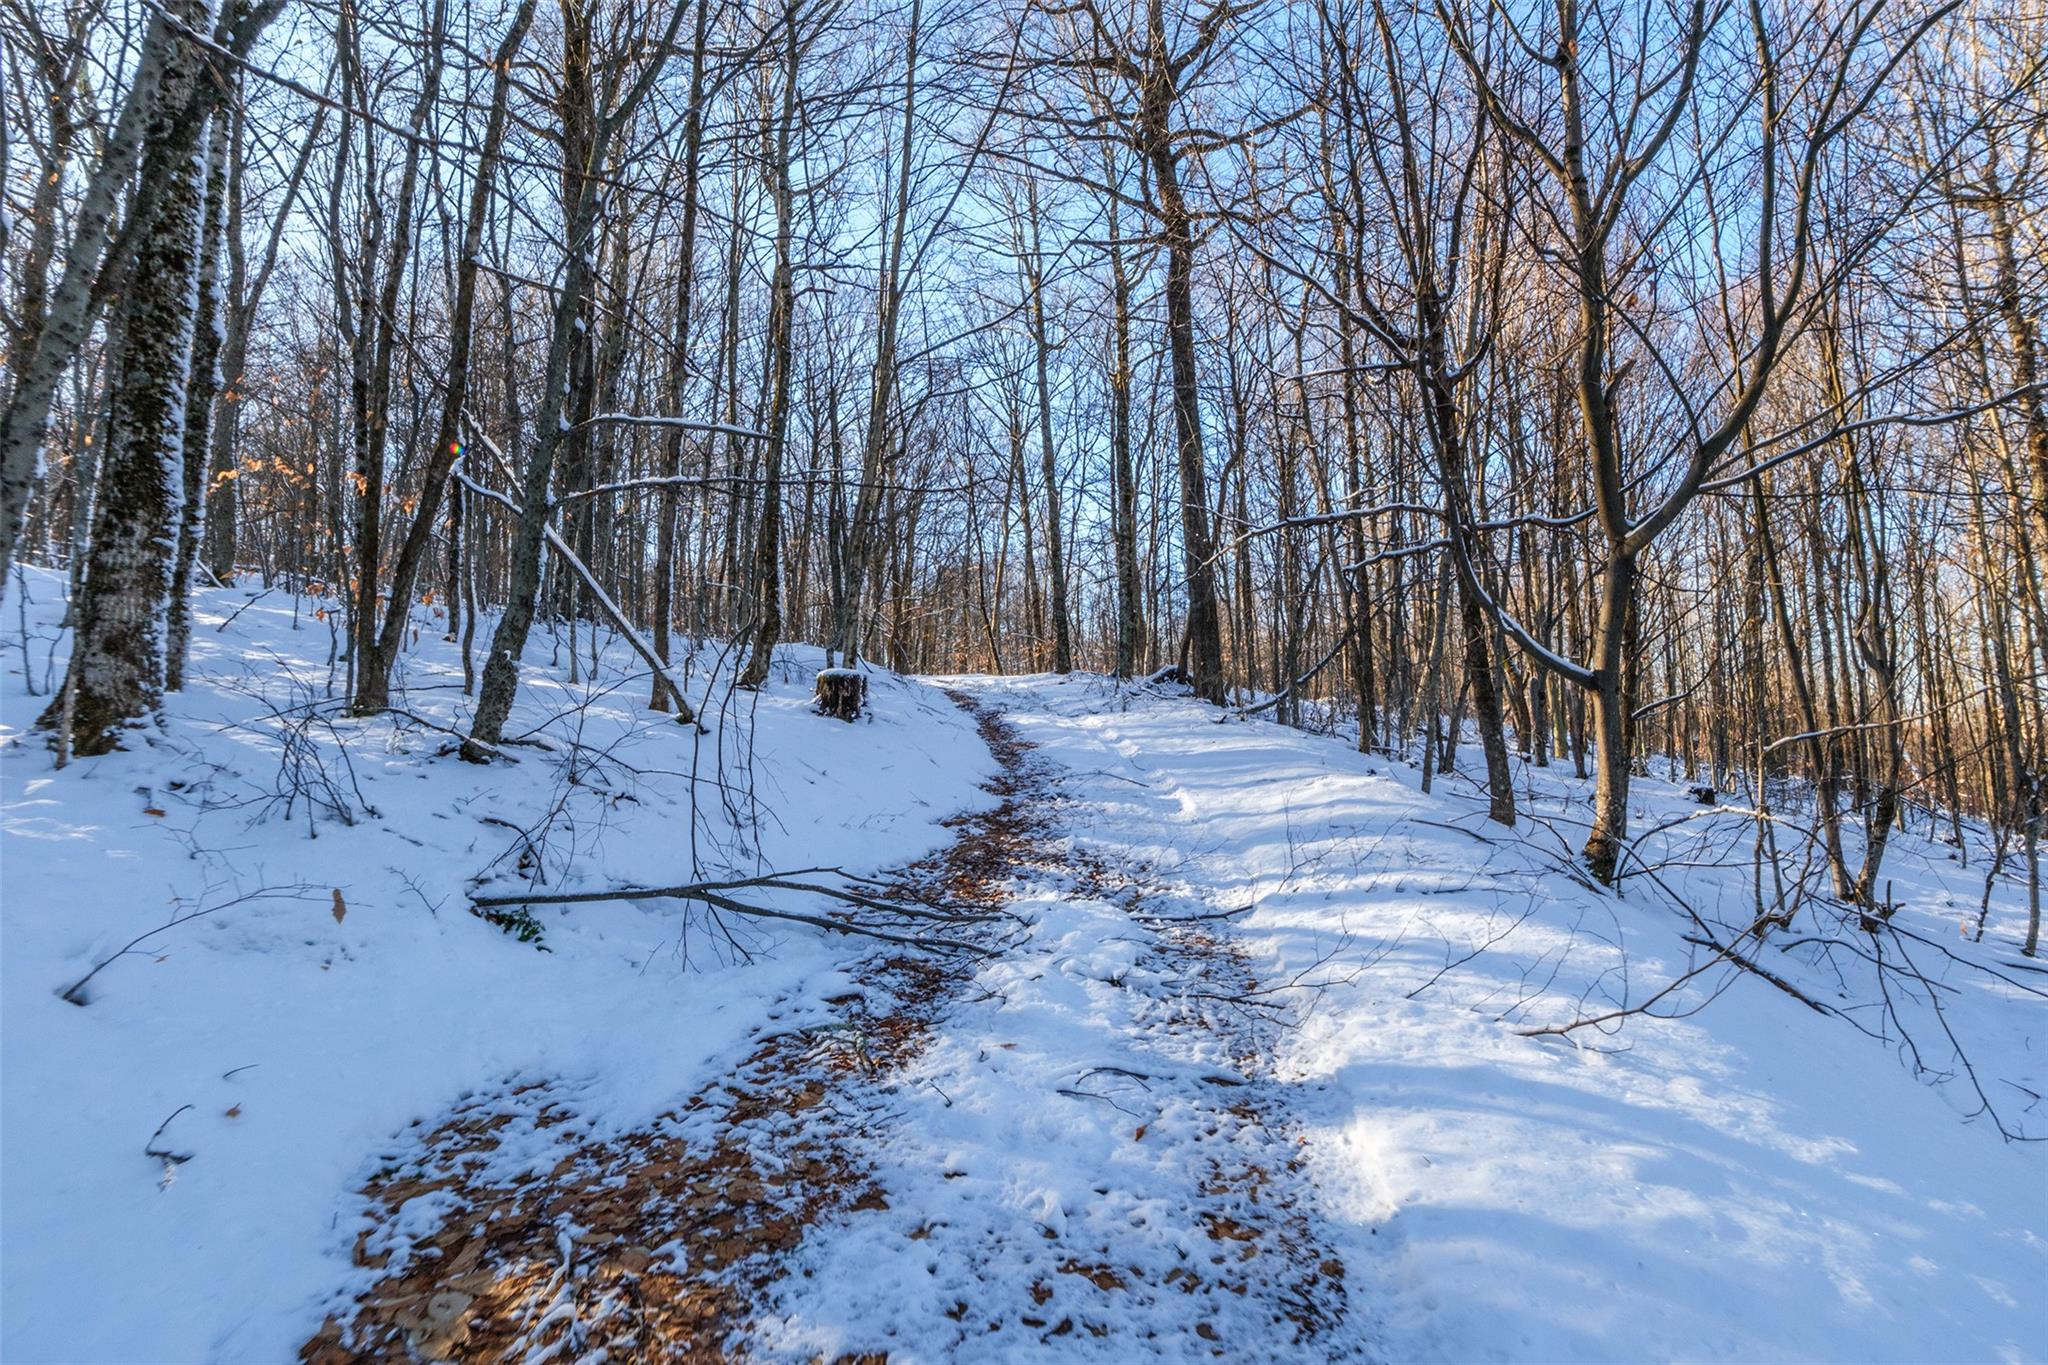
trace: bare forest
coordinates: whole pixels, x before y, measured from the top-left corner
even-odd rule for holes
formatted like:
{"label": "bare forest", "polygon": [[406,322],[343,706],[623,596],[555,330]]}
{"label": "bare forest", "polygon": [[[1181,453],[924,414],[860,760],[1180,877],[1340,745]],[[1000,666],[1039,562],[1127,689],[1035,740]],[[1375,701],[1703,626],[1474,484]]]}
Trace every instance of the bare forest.
{"label": "bare forest", "polygon": [[471,757],[496,742],[536,618],[596,621],[630,632],[653,664],[650,707],[677,706],[672,640],[729,640],[762,666],[779,639],[802,639],[903,671],[1182,671],[1198,693],[1396,752],[1473,723],[1498,819],[1514,818],[1508,751],[1598,774],[1598,819],[1584,855],[1600,879],[1617,875],[1631,773],[1656,760],[1707,783],[1799,777],[1819,791],[1815,824],[1837,892],[1880,905],[1883,838],[1851,865],[1839,824],[1988,820],[2008,858],[2038,857],[2048,528],[2048,410],[2040,359],[2048,183],[2041,16],[1976,6],[1173,4],[874,5],[266,4],[7,7],[5,517],[0,559],[69,570],[80,646],[41,723],[72,753],[102,752],[180,683],[191,584],[254,574],[324,595],[357,712],[386,707],[410,604],[438,603],[478,677]]}
{"label": "bare forest", "polygon": [[[998,884],[1027,864],[1077,879],[1037,925],[1120,895],[1143,930],[1171,860],[1156,847],[1121,881],[1079,857],[1080,807],[1163,791],[1151,757],[1260,740],[1240,769],[1193,769],[1171,820],[1194,825],[1270,779],[1285,873],[1188,872],[1218,926],[1155,947],[1185,999],[1228,999],[1255,1054],[1279,979],[1335,993],[1388,960],[1356,923],[1277,966],[1234,955],[1222,923],[1396,837],[1455,836],[1330,903],[1385,908],[1426,878],[1526,854],[1578,917],[1496,989],[1519,1047],[1574,1049],[1728,976],[1785,1011],[1851,1022],[2007,1140],[2041,1136],[2034,1071],[1980,1075],[1933,960],[2026,1009],[2038,1002],[2048,745],[2048,10],[2029,0],[0,0],[0,628],[18,831],[134,789],[150,823],[211,820],[394,832],[389,906],[460,903],[526,942],[633,896],[682,897],[736,962],[775,956],[747,933],[826,931],[1002,964]],[[175,914],[290,893],[367,935],[378,896],[198,822],[165,857],[213,869]],[[1483,879],[1451,890],[1492,897],[1404,1002],[1508,952],[1544,920]],[[116,952],[53,938],[54,1028],[168,938]],[[1570,955],[1639,933],[1658,905],[1673,956],[1547,997]],[[1317,809],[1320,755],[1415,791],[1369,821]],[[988,798],[1006,803],[956,838],[981,864],[909,861],[942,816]],[[1047,1093],[1092,1101],[1128,1147],[1165,1132],[1068,1076]],[[461,798],[392,818],[393,772],[412,764]],[[21,843],[10,901],[92,846]],[[1079,1253],[1045,1273],[1113,1296],[1142,1278]],[[868,1347],[858,1334],[780,1341],[791,1360]],[[1598,1356],[1612,1345],[1536,1337],[1504,1352]],[[1676,1326],[1637,1357],[1715,1355]],[[1859,1353],[1840,1335],[1776,1340],[1788,1355]],[[1333,1315],[1284,1308],[1309,1359]],[[775,689],[815,684],[823,714],[774,711]],[[602,832],[638,818],[636,853],[607,863]],[[928,749],[939,780],[871,775]],[[327,1348],[388,1339],[330,1318]],[[814,806],[847,826],[802,848]],[[228,800],[260,751],[264,791]],[[255,711],[197,739],[216,705]],[[175,1126],[146,1147],[169,1180]],[[955,999],[922,976],[901,1000]]]}

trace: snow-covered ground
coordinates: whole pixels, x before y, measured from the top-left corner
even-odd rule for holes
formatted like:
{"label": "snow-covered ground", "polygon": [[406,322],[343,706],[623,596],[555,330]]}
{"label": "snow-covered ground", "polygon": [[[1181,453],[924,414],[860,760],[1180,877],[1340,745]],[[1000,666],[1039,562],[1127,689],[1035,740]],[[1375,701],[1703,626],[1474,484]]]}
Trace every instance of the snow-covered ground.
{"label": "snow-covered ground", "polygon": [[[1534,797],[1515,837],[1489,825],[1470,783],[1453,780],[1422,796],[1413,771],[1274,724],[1227,722],[1195,702],[1127,698],[1100,679],[991,682],[1047,757],[1077,775],[1076,841],[1148,863],[1194,905],[1254,909],[1231,923],[1264,980],[1311,983],[1274,1062],[1301,1126],[1328,1233],[1350,1269],[1350,1300],[1376,1356],[1397,1360],[2048,1360],[2048,1151],[1998,1137],[1965,1078],[1916,1078],[1896,1028],[1881,1018],[1868,971],[1844,949],[1761,950],[1765,966],[1893,1040],[1877,1041],[1724,964],[1662,1004],[1679,1019],[1634,1018],[1618,1034],[1534,1039],[1517,1031],[1639,1002],[1705,954],[1683,941],[1696,928],[1647,880],[1616,901],[1560,874],[1583,835],[1586,788],[1563,769],[1523,771]],[[1943,948],[2038,988],[2048,982],[2019,963],[2020,889],[2002,887],[1982,946],[1962,937],[1984,878],[1923,839],[1900,836],[1888,860],[1900,922],[1939,945],[1913,948],[1913,961],[1941,984],[1942,1014],[1908,1000],[1899,1008],[1929,1069],[1955,1070],[1945,1019],[2009,1127],[2048,1137],[2048,1002],[1943,956]],[[1710,817],[1671,784],[1640,784],[1637,828],[1698,816],[1643,844],[1646,861],[1684,863],[1702,847],[1735,848],[1735,869],[1665,866],[1660,877],[1706,917],[1748,923],[1747,817],[1725,808]],[[1820,932],[1810,908],[1783,941]]]}
{"label": "snow-covered ground", "polygon": [[[689,882],[693,840],[705,869],[770,867],[884,868],[945,842],[939,820],[987,798],[978,785],[993,765],[967,717],[933,687],[877,675],[875,721],[848,725],[810,713],[810,675],[823,656],[793,648],[771,686],[701,737],[644,707],[647,684],[621,641],[603,649],[596,685],[570,686],[544,635],[534,642],[510,734],[530,733],[551,747],[514,746],[518,764],[479,768],[442,755],[450,737],[404,717],[351,722],[326,698],[330,633],[316,603],[229,589],[200,595],[192,688],[173,698],[158,742],[53,771],[12,644],[0,714],[0,933],[4,1099],[0,1135],[0,1357],[8,1361],[286,1361],[317,1325],[328,1293],[353,1279],[354,1193],[421,1122],[430,1127],[468,1092],[565,1079],[597,1132],[632,1128],[725,1068],[775,1011],[786,1028],[845,987],[843,940],[732,920],[751,960],[672,902],[610,903],[543,912],[545,954],[468,913],[464,892],[479,872],[517,886],[520,859],[541,858],[551,887]],[[422,609],[422,647],[407,658],[401,708],[427,721],[462,726],[459,656]],[[81,1008],[58,993],[127,942],[183,913],[214,911],[149,938],[94,977]],[[54,623],[60,584],[31,570],[31,625]],[[274,718],[274,710],[319,700],[303,744]],[[167,1166],[148,1147],[191,1157]]]}
{"label": "snow-covered ground", "polygon": [[[1979,1085],[2009,1130],[2048,1137],[2045,978],[2017,955],[2018,888],[1999,886],[1983,944],[1967,940],[1984,872],[1914,834],[1888,860],[1903,948],[1936,989],[1893,978],[1889,1016],[1860,938],[1809,908],[1755,958],[1835,1017],[1722,963],[1618,1029],[1529,1038],[1524,1031],[1640,1002],[1712,954],[1685,940],[1750,921],[1749,817],[1644,781],[1637,797],[1648,876],[1615,899],[1570,875],[1585,789],[1562,768],[1523,770],[1525,818],[1514,834],[1492,827],[1462,772],[1423,796],[1412,770],[1317,737],[1095,677],[948,680],[1008,714],[1057,796],[1043,838],[1079,875],[1021,881],[1013,946],[980,967],[883,1103],[867,1154],[887,1203],[809,1231],[755,1325],[767,1357],[888,1348],[892,1360],[1226,1356],[1231,1359],[2048,1361],[2048,1152],[2002,1139],[1979,1107]],[[442,753],[467,714],[456,656],[424,609],[399,716],[352,722],[326,701],[330,632],[309,601],[232,589],[202,595],[193,683],[152,745],[53,772],[12,640],[0,709],[0,1047],[0,1356],[8,1360],[287,1360],[364,1272],[351,1262],[364,1182],[468,1097],[547,1081],[593,1133],[634,1129],[735,1063],[758,1032],[823,1016],[862,944],[736,923],[748,955],[669,901],[537,911],[547,953],[466,913],[474,877],[516,887],[538,866],[550,887],[678,882],[718,868],[895,867],[937,845],[995,767],[969,719],[929,683],[874,675],[875,720],[848,726],[810,712],[811,650],[702,737],[644,709],[645,680],[617,641],[579,685],[546,637],[533,643],[516,723],[518,764],[475,769]],[[1282,1322],[1300,1262],[1341,1266],[1343,1313],[1302,1344]],[[1216,1246],[1278,1207],[1291,1231],[1218,1270]],[[73,1005],[59,992],[138,935],[197,910],[100,971]],[[58,583],[31,572],[31,633],[51,634]],[[724,691],[708,653],[694,675],[708,695]]]}

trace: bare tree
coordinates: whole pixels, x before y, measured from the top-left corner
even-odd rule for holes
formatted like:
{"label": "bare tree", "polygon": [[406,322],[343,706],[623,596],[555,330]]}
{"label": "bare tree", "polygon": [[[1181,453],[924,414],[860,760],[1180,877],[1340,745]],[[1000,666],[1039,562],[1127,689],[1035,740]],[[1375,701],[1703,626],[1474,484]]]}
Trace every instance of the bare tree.
{"label": "bare tree", "polygon": [[599,232],[610,180],[604,172],[614,140],[624,133],[674,47],[674,37],[688,8],[675,5],[660,40],[650,46],[639,40],[628,42],[629,57],[598,63],[591,13],[571,0],[563,0],[559,82],[554,95],[561,135],[562,273],[554,303],[542,395],[519,488],[520,508],[508,569],[508,602],[492,639],[464,757],[473,762],[487,761],[499,742],[517,690],[519,665],[536,610],[555,461],[569,428],[571,358],[578,344],[584,300],[593,282]]}
{"label": "bare tree", "polygon": [[[1575,385],[1581,429],[1593,472],[1595,522],[1606,541],[1589,660],[1570,659],[1490,600],[1504,628],[1541,667],[1591,695],[1598,759],[1593,823],[1584,849],[1588,867],[1604,883],[1620,875],[1627,831],[1633,697],[1627,683],[1641,558],[1732,456],[1803,318],[1808,302],[1816,186],[1823,157],[1883,88],[1886,79],[1919,37],[1956,7],[1946,3],[1920,18],[1865,70],[1883,4],[1855,4],[1801,56],[1800,76],[1788,80],[1779,49],[1781,37],[1759,4],[1746,10],[1754,54],[1746,67],[1716,74],[1716,84],[1756,92],[1739,112],[1754,115],[1754,197],[1749,214],[1750,344],[1740,361],[1704,387],[1711,407],[1688,396],[1701,385],[1680,376],[1649,338],[1651,321],[1627,304],[1656,256],[1641,242],[1616,250],[1617,233],[1639,228],[1631,210],[1692,110],[1702,66],[1723,16],[1700,0],[1662,17],[1645,10],[1630,33],[1578,0],[1561,0],[1538,33],[1525,33],[1500,11],[1487,29],[1438,0],[1440,26],[1491,116],[1549,178],[1562,269],[1576,295]],[[1634,444],[1621,428],[1622,388],[1630,382],[1650,383],[1658,373],[1687,416],[1675,445],[1631,458]],[[1669,51],[1662,66],[1625,83],[1595,76],[1622,71],[1633,52]],[[1554,89],[1554,104],[1537,101],[1535,81],[1509,69],[1511,59],[1536,69]],[[1711,189],[1711,147],[1701,147],[1700,191]],[[1713,146],[1736,134],[1732,117],[1714,131]],[[1643,475],[1667,467],[1677,473],[1653,485]]]}
{"label": "bare tree", "polygon": [[207,181],[196,145],[204,127],[185,114],[202,103],[198,92],[208,80],[197,41],[167,27],[174,22],[188,30],[204,21],[204,5],[188,0],[152,37],[163,42],[159,88],[143,138],[141,185],[156,189],[146,200],[141,189],[129,200],[133,256],[116,262],[124,275],[112,328],[118,362],[109,390],[108,436],[92,535],[92,558],[77,613],[77,634],[63,689],[38,723],[58,732],[59,751],[92,756],[121,746],[124,732],[157,711],[165,684],[165,618],[178,539],[192,356]]}

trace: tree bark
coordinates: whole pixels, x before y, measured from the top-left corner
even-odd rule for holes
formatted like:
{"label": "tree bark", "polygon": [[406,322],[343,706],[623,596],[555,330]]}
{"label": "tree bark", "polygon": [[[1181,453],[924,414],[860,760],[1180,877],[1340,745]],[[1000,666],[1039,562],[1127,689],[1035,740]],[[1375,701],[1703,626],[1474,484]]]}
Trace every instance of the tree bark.
{"label": "tree bark", "polygon": [[1046,489],[1046,522],[1054,673],[1064,675],[1073,671],[1073,657],[1068,596],[1069,590],[1063,533],[1059,481],[1053,435],[1049,378],[1049,343],[1044,304],[1043,260],[1040,251],[1038,198],[1036,180],[1027,180],[1027,212],[1028,248],[1025,261],[1028,317],[1034,352],[1034,376],[1042,475]]}
{"label": "tree bark", "polygon": [[1164,289],[1181,511],[1182,542],[1188,609],[1189,672],[1196,696],[1219,706],[1225,703],[1225,679],[1214,565],[1215,554],[1206,503],[1207,485],[1201,433],[1193,300],[1194,245],[1191,221],[1179,187],[1177,159],[1161,124],[1148,148],[1168,260]]}
{"label": "tree bark", "polygon": [[[675,416],[682,417],[689,376],[688,357],[694,298],[695,253],[699,214],[706,74],[706,51],[711,0],[697,0],[689,91],[684,127],[682,213],[677,251],[676,318],[665,397]],[[662,488],[659,499],[654,603],[653,648],[664,666],[670,661],[670,633],[674,611],[673,590],[680,489],[673,481]],[[682,697],[673,697],[661,670],[656,670],[651,686],[650,709],[667,712],[671,701],[687,715],[689,707]],[[664,475],[672,481],[681,476],[684,432],[677,428],[665,441]]]}
{"label": "tree bark", "polygon": [[[492,100],[476,169],[456,273],[456,293],[449,323],[449,354],[434,444],[426,463],[419,501],[393,566],[388,601],[381,623],[358,664],[358,708],[374,711],[388,707],[390,677],[403,641],[413,590],[430,545],[432,533],[451,474],[461,454],[462,416],[467,399],[477,277],[484,229],[493,195],[496,171],[506,126],[511,67],[532,21],[536,0],[523,0],[495,56]],[[450,611],[458,610],[455,594],[451,594]]]}
{"label": "tree bark", "polygon": [[[1116,631],[1115,676],[1128,679],[1136,672],[1143,639],[1142,602],[1137,550],[1137,488],[1130,427],[1132,362],[1130,317],[1132,288],[1121,238],[1118,201],[1113,193],[1107,200],[1107,243],[1112,285],[1109,441],[1113,484],[1113,528],[1116,592]],[[1115,186],[1114,165],[1105,151],[1107,179]]]}
{"label": "tree bark", "polygon": [[850,667],[859,660],[862,643],[862,608],[874,542],[879,533],[890,470],[891,432],[898,386],[899,324],[904,287],[903,256],[911,206],[912,158],[922,14],[921,0],[912,0],[906,46],[902,124],[900,130],[893,201],[878,290],[876,353],[853,512],[847,530],[833,642]]}
{"label": "tree bark", "polygon": [[[140,169],[124,234],[134,225],[154,221],[153,206],[174,178],[186,174],[181,160],[197,142],[203,120],[225,93],[220,81],[192,72],[192,46],[178,30],[204,30],[205,6],[184,0],[153,11],[135,72],[111,134],[79,198],[61,276],[38,323],[31,349],[10,359],[15,384],[0,418],[0,599],[4,594],[58,383],[88,337],[104,300],[99,287],[102,275],[125,269],[126,262],[108,257],[115,209],[127,181]],[[214,32],[235,57],[246,53],[285,1],[263,0]],[[181,156],[157,155],[175,144]],[[133,250],[138,256],[148,249],[138,242]]]}
{"label": "tree bark", "polygon": [[564,435],[572,355],[594,271],[602,202],[603,126],[594,103],[588,12],[570,3],[563,4],[563,84],[560,96],[563,126],[565,213],[564,274],[553,312],[542,398],[520,490],[521,513],[515,524],[508,572],[506,607],[492,639],[479,690],[478,706],[461,756],[469,762],[487,762],[500,740],[517,692],[519,664],[536,611],[554,466]]}
{"label": "tree bark", "polygon": [[[204,195],[202,161],[195,144],[202,129],[182,117],[204,78],[196,46],[166,36],[161,91],[147,129],[142,183],[158,186],[125,269],[120,302],[112,322],[120,361],[110,386],[108,433],[87,572],[78,606],[74,646],[63,694],[38,720],[44,728],[69,727],[59,744],[83,757],[122,747],[122,734],[160,708],[165,679],[164,611],[170,588],[180,505]],[[204,5],[186,0],[171,12],[194,28],[204,22]]]}
{"label": "tree bark", "polygon": [[1599,614],[1595,633],[1596,659],[1591,694],[1595,752],[1594,822],[1583,851],[1590,872],[1602,884],[1611,884],[1618,878],[1628,823],[1628,801],[1630,777],[1628,689],[1625,684],[1627,619],[1635,588],[1636,565],[1632,556],[1618,552],[1611,554],[1603,572]]}
{"label": "tree bark", "polygon": [[737,685],[756,689],[766,683],[783,627],[781,589],[781,528],[782,480],[793,375],[794,287],[794,196],[790,160],[798,99],[801,46],[796,28],[797,10],[793,3],[785,6],[782,105],[773,129],[771,155],[775,211],[775,259],[767,342],[770,371],[770,388],[760,511],[754,549],[755,618],[747,661]]}
{"label": "tree bark", "polygon": [[166,629],[165,690],[182,690],[190,637],[192,572],[197,565],[216,399],[220,383],[220,362],[223,340],[220,266],[226,219],[228,119],[224,111],[212,120],[209,134],[195,312],[185,416],[186,430],[182,455],[182,494]]}

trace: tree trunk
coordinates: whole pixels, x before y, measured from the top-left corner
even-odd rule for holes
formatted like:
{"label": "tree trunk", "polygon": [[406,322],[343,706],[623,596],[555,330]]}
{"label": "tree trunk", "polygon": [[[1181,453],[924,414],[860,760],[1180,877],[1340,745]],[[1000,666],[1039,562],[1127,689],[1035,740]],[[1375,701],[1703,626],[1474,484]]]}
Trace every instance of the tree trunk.
{"label": "tree trunk", "polygon": [[1211,532],[1206,502],[1207,486],[1201,434],[1192,284],[1194,249],[1191,221],[1180,191],[1176,155],[1161,126],[1148,149],[1154,174],[1159,214],[1168,257],[1164,292],[1181,508],[1181,523],[1188,609],[1189,672],[1196,696],[1217,705],[1225,703],[1225,680]]}
{"label": "tree trunk", "polygon": [[1603,575],[1600,611],[1596,632],[1597,661],[1591,695],[1596,748],[1594,821],[1583,852],[1594,878],[1605,885],[1617,880],[1627,830],[1630,774],[1628,690],[1625,686],[1627,618],[1634,595],[1636,567],[1633,557],[1617,552],[1611,555]]}
{"label": "tree trunk", "polygon": [[1114,490],[1112,531],[1117,589],[1115,675],[1127,679],[1136,673],[1143,636],[1142,606],[1137,549],[1137,489],[1130,428],[1131,380],[1130,282],[1119,230],[1117,199],[1112,195],[1107,202],[1108,248],[1112,282],[1112,353],[1110,377],[1110,450]]}
{"label": "tree trunk", "polygon": [[219,388],[222,341],[220,258],[225,234],[228,142],[228,116],[223,112],[210,123],[195,314],[185,415],[186,429],[182,459],[182,495],[168,611],[165,657],[165,690],[182,690],[189,643],[191,578],[198,556],[216,398]]}
{"label": "tree trunk", "polygon": [[[77,610],[76,634],[63,697],[39,718],[44,728],[69,727],[59,744],[84,757],[119,748],[123,732],[159,709],[165,680],[164,610],[170,589],[183,479],[182,467],[204,195],[196,128],[180,120],[202,77],[198,51],[186,42],[171,42],[166,56],[162,92],[150,121],[143,177],[161,186],[142,223],[134,257],[125,265],[123,298],[111,323],[120,360],[108,393],[110,416],[88,568]],[[177,7],[177,17],[194,26],[204,23],[204,8],[188,1]]]}
{"label": "tree trunk", "polygon": [[[706,50],[711,0],[697,0],[688,105],[685,112],[683,205],[677,254],[676,317],[665,398],[675,416],[683,416],[689,373],[696,237],[698,228],[706,74]],[[670,634],[673,612],[674,559],[680,491],[674,481],[663,486],[659,498],[655,577],[653,648],[664,666],[670,661]],[[678,428],[665,440],[664,476],[672,481],[681,476],[684,433]],[[655,670],[649,706],[655,711],[668,711],[671,698],[661,670]],[[672,698],[679,709],[688,710],[683,698]]]}
{"label": "tree trunk", "polygon": [[912,200],[912,143],[915,129],[918,47],[921,31],[922,0],[912,0],[906,46],[903,117],[896,154],[896,185],[879,283],[875,361],[854,506],[842,559],[842,581],[832,642],[850,665],[858,661],[862,644],[862,610],[873,543],[880,534],[886,487],[890,477],[891,426],[896,404],[900,310],[904,286],[903,256]]}
{"label": "tree trunk", "polygon": [[[185,163],[197,143],[203,120],[225,92],[219,82],[194,69],[190,44],[176,36],[172,23],[203,30],[207,15],[204,4],[177,0],[152,14],[132,81],[100,159],[77,200],[61,277],[36,325],[32,349],[9,359],[15,383],[0,421],[0,598],[4,594],[58,383],[89,335],[102,302],[95,289],[105,267],[120,268],[120,261],[101,262],[109,246],[115,210],[124,187],[141,166],[130,204],[130,223],[154,222],[154,204],[191,170]],[[285,1],[266,0],[237,14],[231,28],[216,32],[236,58],[246,53]],[[137,255],[150,249],[138,242]]]}
{"label": "tree trunk", "polygon": [[782,635],[781,540],[782,475],[792,386],[795,293],[793,252],[794,212],[790,159],[797,106],[797,86],[802,48],[796,28],[797,11],[793,3],[784,9],[784,52],[781,109],[773,133],[772,160],[776,228],[775,261],[767,339],[770,385],[766,449],[763,462],[762,499],[754,550],[755,621],[746,665],[737,682],[740,687],[758,688],[767,682],[774,650]]}
{"label": "tree trunk", "polygon": [[1034,351],[1035,390],[1042,472],[1046,490],[1046,522],[1054,673],[1062,675],[1072,672],[1073,658],[1068,597],[1068,583],[1048,374],[1049,344],[1044,305],[1043,261],[1040,252],[1039,217],[1036,180],[1027,180],[1027,223],[1029,247],[1025,263],[1028,315]]}
{"label": "tree trunk", "polygon": [[588,11],[565,3],[562,94],[565,202],[564,275],[553,313],[542,399],[520,491],[521,508],[512,539],[505,611],[493,636],[480,687],[478,705],[461,757],[472,762],[486,762],[501,739],[517,691],[519,665],[536,610],[555,461],[563,439],[572,355],[594,269],[602,198],[599,120],[593,101]]}
{"label": "tree trunk", "polygon": [[[425,559],[450,475],[461,454],[462,417],[467,398],[477,273],[500,149],[506,126],[511,66],[532,20],[536,0],[523,0],[496,55],[492,102],[476,169],[456,273],[456,294],[449,322],[449,354],[435,441],[426,463],[420,498],[393,567],[389,598],[381,625],[359,665],[358,705],[375,711],[389,705],[389,680],[402,644],[414,586]],[[450,592],[450,613],[459,610],[458,593]],[[458,509],[451,505],[451,545],[455,534],[452,527]],[[451,576],[460,571],[451,563]]]}

